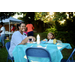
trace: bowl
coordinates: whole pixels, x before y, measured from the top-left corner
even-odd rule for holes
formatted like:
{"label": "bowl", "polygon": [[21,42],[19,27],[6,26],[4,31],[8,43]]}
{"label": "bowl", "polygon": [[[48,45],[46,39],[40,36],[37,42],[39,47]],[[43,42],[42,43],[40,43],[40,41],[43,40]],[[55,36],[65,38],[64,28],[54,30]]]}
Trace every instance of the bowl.
{"label": "bowl", "polygon": [[48,41],[41,41],[42,44],[46,43]]}

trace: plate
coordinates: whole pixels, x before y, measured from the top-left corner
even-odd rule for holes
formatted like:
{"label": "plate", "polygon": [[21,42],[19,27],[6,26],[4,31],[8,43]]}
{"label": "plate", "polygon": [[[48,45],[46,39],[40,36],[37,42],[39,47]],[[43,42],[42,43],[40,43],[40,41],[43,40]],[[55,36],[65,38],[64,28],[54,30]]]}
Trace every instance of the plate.
{"label": "plate", "polygon": [[37,42],[32,42],[35,43]]}

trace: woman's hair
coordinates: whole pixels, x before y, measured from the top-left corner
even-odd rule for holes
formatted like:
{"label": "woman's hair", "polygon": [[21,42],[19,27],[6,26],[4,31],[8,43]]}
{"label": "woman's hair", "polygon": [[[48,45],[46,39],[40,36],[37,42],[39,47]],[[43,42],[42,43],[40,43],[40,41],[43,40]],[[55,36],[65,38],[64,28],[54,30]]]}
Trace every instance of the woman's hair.
{"label": "woman's hair", "polygon": [[19,30],[19,26],[21,25],[17,24],[17,30]]}
{"label": "woman's hair", "polygon": [[19,24],[17,24],[17,30],[19,30],[19,26],[21,26],[21,24],[25,24],[26,23],[22,22]]}

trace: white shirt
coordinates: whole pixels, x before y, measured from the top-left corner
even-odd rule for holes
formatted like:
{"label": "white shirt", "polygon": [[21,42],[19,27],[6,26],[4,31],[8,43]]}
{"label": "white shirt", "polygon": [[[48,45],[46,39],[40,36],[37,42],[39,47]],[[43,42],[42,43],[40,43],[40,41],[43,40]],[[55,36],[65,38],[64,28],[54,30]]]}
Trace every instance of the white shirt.
{"label": "white shirt", "polygon": [[5,27],[3,27],[5,26],[1,27],[2,32],[0,33],[2,34],[0,35],[5,34]]}
{"label": "white shirt", "polygon": [[10,44],[9,53],[9,54],[12,58],[13,55],[12,54],[13,49],[19,44],[23,41],[21,40],[24,40],[27,36],[24,32],[23,35],[18,31],[15,31],[12,36]]}
{"label": "white shirt", "polygon": [[53,39],[51,39],[47,42],[49,43],[53,43]]}

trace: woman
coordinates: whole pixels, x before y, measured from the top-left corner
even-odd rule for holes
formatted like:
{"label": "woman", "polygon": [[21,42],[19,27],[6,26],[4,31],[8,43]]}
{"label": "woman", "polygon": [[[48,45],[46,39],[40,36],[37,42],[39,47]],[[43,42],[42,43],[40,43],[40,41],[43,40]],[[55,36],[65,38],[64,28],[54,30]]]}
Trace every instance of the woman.
{"label": "woman", "polygon": [[1,42],[3,46],[2,47],[6,46],[5,45],[4,38],[5,40],[5,27],[2,25],[5,23],[1,22],[0,25],[0,32]]}
{"label": "woman", "polygon": [[34,28],[30,21],[28,21],[28,24],[26,26],[28,34],[28,36],[33,36],[33,30]]}
{"label": "woman", "polygon": [[28,42],[29,39],[33,39],[35,42],[35,38],[31,36],[30,37],[26,37],[28,36],[24,33],[23,33],[25,30],[25,23],[20,23],[18,27],[19,30],[14,32],[12,36],[10,46],[9,50],[9,54],[12,58],[13,57],[12,52],[14,48],[18,45],[22,45],[21,44],[23,45]]}

